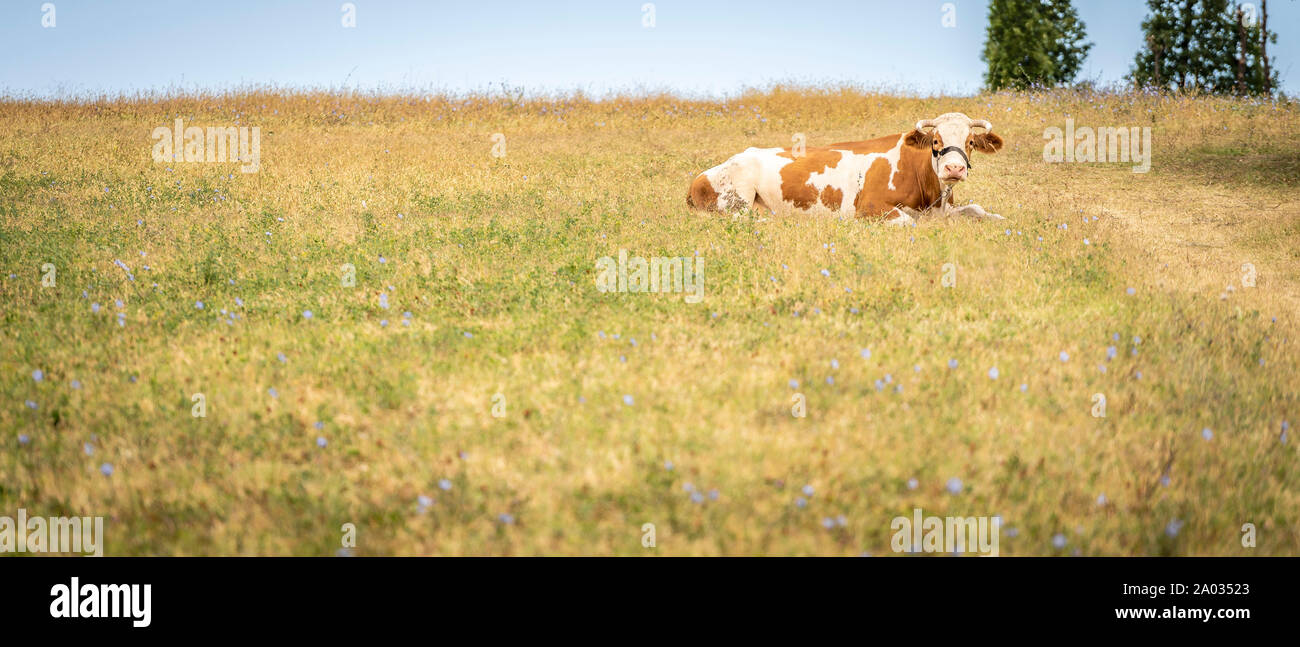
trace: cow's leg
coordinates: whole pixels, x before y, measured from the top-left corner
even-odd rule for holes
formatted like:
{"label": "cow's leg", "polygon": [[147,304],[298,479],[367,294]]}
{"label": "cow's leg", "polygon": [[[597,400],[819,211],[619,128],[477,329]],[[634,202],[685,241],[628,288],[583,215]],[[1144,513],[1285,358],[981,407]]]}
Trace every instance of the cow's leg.
{"label": "cow's leg", "polygon": [[733,187],[727,187],[720,191],[714,190],[710,185],[710,180],[702,174],[693,184],[687,198],[687,205],[698,211],[711,211],[735,214],[744,213],[754,208],[754,193],[745,194]]}
{"label": "cow's leg", "polygon": [[1004,216],[988,212],[981,206],[977,204],[970,204],[962,206],[949,208],[952,215],[960,215],[999,220],[1004,220]]}
{"label": "cow's leg", "polygon": [[752,171],[746,163],[745,154],[742,153],[717,166],[702,173],[695,178],[688,193],[687,204],[693,208],[699,210],[738,213],[752,209],[756,197],[755,182]]}
{"label": "cow's leg", "polygon": [[903,206],[897,206],[885,213],[885,223],[889,225],[900,226],[914,226],[916,222],[915,218],[921,214],[910,208]]}
{"label": "cow's leg", "polygon": [[746,192],[740,187],[732,185],[719,194],[718,199],[718,206],[723,211],[733,213],[740,213],[749,211],[753,208],[754,204],[755,193],[751,190]]}

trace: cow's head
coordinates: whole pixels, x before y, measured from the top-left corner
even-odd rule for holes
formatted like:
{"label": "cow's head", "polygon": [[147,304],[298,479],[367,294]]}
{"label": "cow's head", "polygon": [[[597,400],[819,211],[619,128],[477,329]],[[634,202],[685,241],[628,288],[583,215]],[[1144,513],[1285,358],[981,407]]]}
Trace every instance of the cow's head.
{"label": "cow's head", "polygon": [[[970,161],[970,153],[977,150],[984,153],[994,153],[1003,146],[1003,140],[997,135],[992,133],[992,124],[984,120],[974,120],[961,113],[946,113],[936,118],[918,121],[914,129],[905,138],[906,145],[931,150],[931,166],[941,183],[952,185],[966,178],[972,165]],[[974,132],[977,127],[983,132]]]}

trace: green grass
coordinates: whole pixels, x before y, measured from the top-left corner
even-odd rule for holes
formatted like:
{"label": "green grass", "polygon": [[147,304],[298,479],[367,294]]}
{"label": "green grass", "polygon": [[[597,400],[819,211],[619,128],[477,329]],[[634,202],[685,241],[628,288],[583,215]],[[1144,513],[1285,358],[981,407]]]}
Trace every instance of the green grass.
{"label": "green grass", "polygon": [[[6,161],[0,179],[0,513],[104,515],[107,555],[335,554],[346,522],[357,525],[356,554],[890,555],[890,520],[920,506],[928,515],[1003,516],[1002,555],[1294,555],[1300,552],[1300,478],[1294,441],[1280,442],[1281,422],[1297,420],[1298,213],[1288,160],[1266,155],[1244,177],[1219,169],[1236,157],[1300,146],[1296,107],[1221,99],[1061,93],[918,99],[840,91],[778,89],[717,104],[650,96],[597,102],[253,94],[79,104],[0,102]],[[683,204],[689,178],[750,145],[785,145],[800,131],[812,145],[889,133],[951,109],[993,121],[1008,148],[984,157],[957,196],[1008,216],[1007,223],[931,220],[902,230],[853,219],[694,215]],[[189,125],[228,125],[234,110],[263,131],[261,171],[242,175],[235,164],[154,164],[148,132],[182,114]],[[1081,125],[1152,125],[1156,160],[1145,176],[1116,165],[1043,164],[1041,130],[1070,114]],[[706,299],[692,306],[678,294],[602,294],[594,287],[596,258],[633,255],[702,257]],[[1258,266],[1258,287],[1240,285],[1240,263]],[[507,157],[490,156],[492,132],[507,134]],[[1242,523],[1258,526],[1258,547],[1241,546]],[[57,266],[57,286],[41,287],[42,264]],[[642,524],[656,524],[657,547],[642,547]],[[807,397],[807,417],[790,415],[794,394]],[[942,287],[943,264],[956,265],[957,286]],[[205,395],[206,418],[191,416],[194,393]],[[1094,393],[1106,395],[1106,417],[1093,417]],[[343,264],[355,266],[356,287],[342,287]],[[491,415],[496,393],[505,397],[505,417]]]}

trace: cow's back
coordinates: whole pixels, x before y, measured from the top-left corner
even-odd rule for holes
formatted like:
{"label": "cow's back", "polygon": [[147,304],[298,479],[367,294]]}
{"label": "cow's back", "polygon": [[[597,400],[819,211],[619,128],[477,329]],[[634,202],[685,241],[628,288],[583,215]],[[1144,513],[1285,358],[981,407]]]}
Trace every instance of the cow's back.
{"label": "cow's back", "polygon": [[751,148],[702,173],[692,181],[687,203],[696,209],[733,211],[760,206],[778,212],[821,213],[880,215],[895,204],[918,202],[923,192],[916,187],[918,174],[910,167],[925,161],[923,152],[904,145],[905,134],[896,134],[864,141],[844,142],[797,151],[778,148],[763,149]]}

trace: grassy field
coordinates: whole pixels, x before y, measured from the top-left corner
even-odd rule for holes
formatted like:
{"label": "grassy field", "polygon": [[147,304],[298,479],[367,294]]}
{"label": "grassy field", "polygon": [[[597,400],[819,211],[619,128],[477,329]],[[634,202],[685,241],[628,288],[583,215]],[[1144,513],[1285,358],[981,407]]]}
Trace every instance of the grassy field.
{"label": "grassy field", "polygon": [[[850,90],[775,89],[716,103],[657,97],[553,100],[249,93],[224,96],[54,103],[0,100],[0,514],[105,516],[106,555],[753,555],[890,555],[891,519],[921,508],[927,515],[1002,516],[1002,555],[1300,555],[1300,465],[1285,422],[1300,419],[1300,199],[1300,112],[1294,104],[1077,92],[919,99]],[[797,132],[812,146],[895,133],[949,110],[992,121],[1007,148],[982,156],[956,195],[1008,217],[1004,222],[928,219],[911,229],[830,217],[697,215],[684,205],[691,177],[748,146],[788,146]],[[261,170],[244,175],[235,163],[154,163],[150,131],[180,117],[189,125],[261,127]],[[1132,164],[1045,164],[1043,129],[1076,125],[1151,127],[1154,157],[1149,174],[1131,173]],[[704,302],[688,304],[681,294],[600,294],[594,284],[598,257],[700,256]],[[1257,526],[1257,547],[1242,547],[1244,523]],[[356,547],[343,549],[341,528],[355,524]],[[655,524],[655,547],[642,546],[644,523]],[[505,156],[493,157],[493,133],[505,134]],[[355,266],[356,287],[343,286],[344,263]],[[791,415],[798,393],[806,399],[806,418]],[[944,287],[944,264],[954,267],[956,286]]]}

